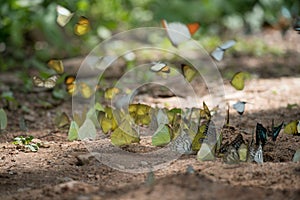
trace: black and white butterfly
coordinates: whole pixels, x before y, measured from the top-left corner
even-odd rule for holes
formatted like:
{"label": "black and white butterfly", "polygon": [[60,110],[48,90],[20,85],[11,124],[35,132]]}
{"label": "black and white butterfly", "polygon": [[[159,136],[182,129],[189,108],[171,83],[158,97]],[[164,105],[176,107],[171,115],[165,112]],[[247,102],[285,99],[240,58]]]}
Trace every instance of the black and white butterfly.
{"label": "black and white butterfly", "polygon": [[217,61],[221,61],[223,59],[224,53],[226,50],[230,48],[236,44],[236,41],[234,40],[230,40],[226,42],[217,47],[211,54],[212,57]]}
{"label": "black and white butterfly", "polygon": [[241,101],[236,102],[238,103],[233,104],[233,107],[240,115],[244,115],[243,114],[245,110],[245,104],[248,102]]}
{"label": "black and white butterfly", "polygon": [[45,80],[37,76],[33,76],[32,79],[34,86],[44,88],[53,88],[56,84],[56,82],[59,77],[59,75],[53,75],[48,78],[46,79]]}

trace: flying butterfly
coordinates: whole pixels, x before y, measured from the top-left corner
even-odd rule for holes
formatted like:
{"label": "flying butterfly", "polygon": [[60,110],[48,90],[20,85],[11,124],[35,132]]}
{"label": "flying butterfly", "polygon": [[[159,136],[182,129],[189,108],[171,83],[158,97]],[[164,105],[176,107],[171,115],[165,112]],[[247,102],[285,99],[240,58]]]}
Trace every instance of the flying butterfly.
{"label": "flying butterfly", "polygon": [[243,90],[244,88],[245,82],[244,84],[246,77],[247,79],[248,73],[244,72],[236,72],[238,73],[234,74],[230,82],[233,87],[237,90]]}
{"label": "flying butterfly", "polygon": [[75,13],[72,13],[66,8],[62,6],[58,5],[56,7],[57,16],[56,21],[61,27],[63,27],[70,21],[74,14]]}
{"label": "flying butterfly", "polygon": [[190,66],[183,64],[181,64],[181,70],[183,75],[188,82],[191,82],[197,74],[197,70],[194,68]]}
{"label": "flying butterfly", "polygon": [[60,60],[51,59],[47,64],[49,68],[50,68],[56,71],[56,73],[61,74],[65,73],[64,72],[64,67],[62,61]]}
{"label": "flying butterfly", "polygon": [[53,75],[48,78],[46,79],[45,80],[37,76],[33,76],[32,79],[34,86],[44,88],[51,88],[55,87],[57,79],[59,78],[59,75]]}
{"label": "flying butterfly", "polygon": [[236,102],[238,103],[233,104],[233,107],[240,115],[244,115],[243,114],[245,110],[245,104],[248,102],[241,101]]}
{"label": "flying butterfly", "polygon": [[80,36],[84,35],[89,32],[90,28],[90,23],[88,19],[86,17],[82,16],[81,16],[78,21],[74,28],[74,31],[76,35]]}
{"label": "flying butterfly", "polygon": [[83,82],[77,83],[76,82],[76,77],[71,75],[70,75],[65,78],[65,83],[67,92],[71,95],[75,95],[79,92],[83,98],[89,98],[93,95],[93,91],[91,87],[87,84]]}
{"label": "flying butterfly", "polygon": [[71,95],[75,94],[76,89],[76,85],[75,83],[76,77],[71,75],[67,76],[65,78],[64,84],[65,82],[67,92]]}
{"label": "flying butterfly", "polygon": [[226,50],[230,48],[236,44],[236,41],[234,40],[230,40],[226,42],[217,47],[211,54],[212,57],[217,61],[221,61],[223,59],[224,53]]}
{"label": "flying butterfly", "polygon": [[170,73],[170,68],[167,64],[159,62],[155,63],[154,64],[154,65],[150,67],[150,70],[154,72],[157,72]]}
{"label": "flying butterfly", "polygon": [[172,44],[176,47],[180,44],[189,40],[190,40],[192,35],[199,29],[200,25],[197,23],[185,24],[178,22],[167,23],[167,21],[166,20],[162,20],[162,25],[164,29],[165,27],[168,36]]}

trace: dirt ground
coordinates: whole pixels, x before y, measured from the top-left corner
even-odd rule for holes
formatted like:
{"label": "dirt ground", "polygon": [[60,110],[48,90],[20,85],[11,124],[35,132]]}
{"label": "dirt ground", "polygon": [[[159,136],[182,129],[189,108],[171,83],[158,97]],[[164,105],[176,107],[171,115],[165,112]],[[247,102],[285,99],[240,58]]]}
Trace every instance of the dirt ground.
{"label": "dirt ground", "polygon": [[[25,95],[20,92],[15,95],[17,99],[30,109],[24,116],[29,130],[26,134],[31,135],[45,143],[45,147],[39,149],[37,153],[23,151],[11,143],[14,137],[25,134],[19,128],[19,122],[18,118],[22,111],[8,111],[8,129],[0,134],[0,199],[76,199],[80,200],[93,199],[232,199],[300,199],[300,163],[292,162],[293,155],[300,146],[300,136],[285,135],[282,129],[275,143],[268,142],[264,149],[264,163],[260,165],[256,163],[243,163],[232,165],[225,164],[221,157],[213,161],[201,162],[196,160],[195,155],[184,155],[163,169],[154,171],[154,175],[147,173],[127,173],[109,167],[100,162],[91,155],[82,141],[75,141],[71,142],[67,140],[67,129],[56,129],[52,120],[57,112],[64,111],[71,116],[71,100],[65,101],[53,108],[47,109],[41,108],[35,99],[39,97],[47,97],[48,93],[32,93]],[[284,40],[278,32],[267,32],[253,36],[244,36],[254,40],[258,37],[270,45],[276,45],[287,53],[283,56],[272,56],[256,57],[242,56],[234,58],[229,56],[220,64],[220,73],[225,74],[229,71],[247,71],[254,75],[252,79],[247,81],[245,89],[240,92],[235,91],[225,79],[225,100],[231,105],[238,100],[244,100],[248,102],[244,115],[240,117],[232,108],[230,112],[230,123],[235,129],[224,134],[224,141],[233,139],[237,133],[242,133],[244,137],[250,139],[252,130],[258,122],[270,127],[273,118],[276,124],[293,120],[300,119],[299,107],[300,103],[300,50],[299,35],[290,30]],[[173,98],[154,98],[147,96],[140,97],[148,103],[159,102],[167,102],[172,105]],[[14,72],[10,72],[0,75],[1,80],[6,80],[10,77],[17,77]],[[147,144],[142,144],[131,147],[137,151],[144,148]],[[288,109],[287,104],[297,104],[298,106]],[[203,96],[203,101],[209,97]],[[190,171],[190,165],[194,170]]]}

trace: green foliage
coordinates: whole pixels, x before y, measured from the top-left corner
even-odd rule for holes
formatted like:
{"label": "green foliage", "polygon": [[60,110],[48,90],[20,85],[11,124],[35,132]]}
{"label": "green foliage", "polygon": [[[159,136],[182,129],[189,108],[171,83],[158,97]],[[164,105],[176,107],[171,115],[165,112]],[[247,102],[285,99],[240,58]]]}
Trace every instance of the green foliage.
{"label": "green foliage", "polygon": [[[229,1],[215,0],[192,0],[188,1],[180,0],[165,1],[151,0],[103,0],[99,1],[93,0],[56,1],[42,0],[7,0],[1,3],[0,14],[0,26],[1,30],[0,37],[0,71],[10,69],[15,66],[44,68],[43,63],[51,58],[62,58],[75,56],[86,52],[115,32],[122,31],[127,29],[145,26],[152,26],[161,27],[160,20],[165,18],[169,21],[194,22],[199,22],[201,26],[200,32],[224,33],[226,29],[234,30],[241,29],[252,31],[258,31],[264,22],[272,25],[276,24],[283,8],[290,10],[291,14],[295,15],[299,14],[299,5],[291,0],[286,1],[280,0],[273,1],[267,0],[248,0],[244,1],[234,0]],[[56,5],[62,5],[76,14],[65,27],[61,28],[56,22]],[[90,33],[80,38],[74,34],[73,30],[79,16],[84,15],[90,20],[92,29]]]}
{"label": "green foliage", "polygon": [[18,145],[25,148],[26,149],[28,149],[33,152],[37,152],[40,146],[40,143],[35,143],[31,141],[35,138],[32,136],[28,136],[26,137],[20,136],[14,138],[13,144]]}

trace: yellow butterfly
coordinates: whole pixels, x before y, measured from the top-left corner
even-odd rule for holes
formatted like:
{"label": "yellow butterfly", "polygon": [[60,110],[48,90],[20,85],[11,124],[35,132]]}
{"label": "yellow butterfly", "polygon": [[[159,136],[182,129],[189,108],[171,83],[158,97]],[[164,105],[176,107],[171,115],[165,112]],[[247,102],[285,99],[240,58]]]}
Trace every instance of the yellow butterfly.
{"label": "yellow butterfly", "polygon": [[80,36],[86,34],[88,31],[89,33],[90,28],[90,24],[89,20],[85,17],[81,16],[79,19],[79,20],[75,26],[74,29],[75,34]]}
{"label": "yellow butterfly", "polygon": [[237,72],[232,78],[230,82],[233,87],[237,90],[242,90],[244,89],[244,85],[245,79],[249,76],[248,73],[244,72]]}
{"label": "yellow butterfly", "polygon": [[72,17],[73,17],[74,13],[71,13],[69,10],[62,6],[58,5],[57,4],[56,10],[57,14],[57,18],[56,20],[58,24],[62,27],[63,27],[69,22]]}
{"label": "yellow butterfly", "polygon": [[53,75],[51,76],[45,80],[44,80],[41,78],[37,76],[33,76],[32,79],[34,86],[39,87],[49,88],[53,88],[56,84],[56,82],[59,77],[59,75]]}
{"label": "yellow butterfly", "polygon": [[56,71],[56,73],[61,74],[65,73],[64,72],[64,67],[62,61],[60,60],[51,59],[47,64],[49,68],[50,68]]}
{"label": "yellow butterfly", "polygon": [[285,125],[284,129],[284,133],[289,134],[300,134],[300,121],[296,120],[292,121],[286,125]]}
{"label": "yellow butterfly", "polygon": [[204,119],[210,120],[211,118],[211,113],[208,107],[204,101],[203,102],[203,109],[200,109],[200,117],[202,118],[206,118]]}
{"label": "yellow butterfly", "polygon": [[110,87],[112,88],[107,88],[104,93],[104,98],[108,100],[112,100],[116,95],[120,93],[120,89],[115,87]]}
{"label": "yellow butterfly", "polygon": [[193,80],[197,73],[197,70],[194,68],[184,64],[181,64],[181,67],[182,73],[185,78],[188,82],[191,82]]}
{"label": "yellow butterfly", "polygon": [[148,125],[151,121],[150,110],[151,112],[151,107],[149,105],[143,104],[137,103],[139,104],[130,104],[128,110],[130,115],[134,120],[136,124]]}
{"label": "yellow butterfly", "polygon": [[70,75],[66,77],[64,83],[65,81],[66,88],[68,93],[71,95],[75,94],[76,88],[75,79],[77,78],[74,76]]}
{"label": "yellow butterfly", "polygon": [[77,84],[75,80],[76,80],[75,76],[70,75],[65,78],[65,83],[67,91],[70,95],[74,95],[80,92],[81,96],[85,98],[89,98],[93,95],[93,91],[91,87],[87,84],[83,82],[78,83]]}

